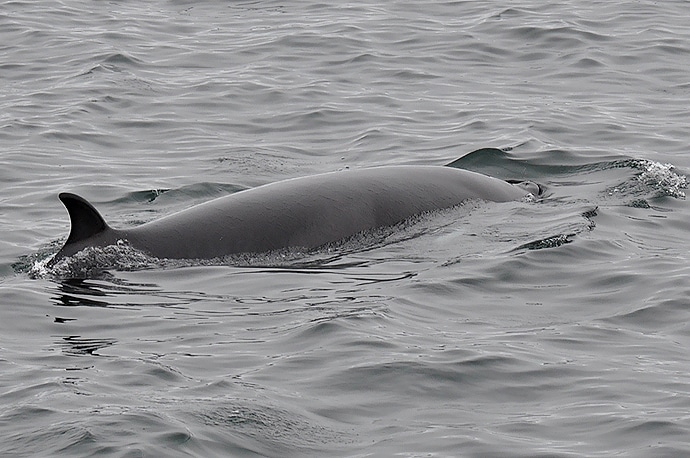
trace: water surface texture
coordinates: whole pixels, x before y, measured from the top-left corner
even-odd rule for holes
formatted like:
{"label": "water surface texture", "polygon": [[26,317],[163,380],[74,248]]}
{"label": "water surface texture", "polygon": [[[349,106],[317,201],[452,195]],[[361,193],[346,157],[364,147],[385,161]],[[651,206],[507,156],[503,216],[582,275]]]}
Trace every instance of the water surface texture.
{"label": "water surface texture", "polygon": [[[631,456],[680,456],[690,454],[690,212],[685,196],[690,165],[690,9],[687,2],[499,1],[313,3],[309,1],[193,2],[177,1],[47,2],[4,1],[0,6],[0,454],[4,456]],[[56,194],[69,190],[90,199],[115,227],[130,227],[216,197],[277,180],[323,172],[385,164],[448,164],[508,179],[533,179],[546,187],[545,197],[533,202],[472,202],[312,252],[275,253],[214,262],[173,262],[148,258],[119,246],[85,253],[55,270],[43,266],[68,235],[70,222]]]}

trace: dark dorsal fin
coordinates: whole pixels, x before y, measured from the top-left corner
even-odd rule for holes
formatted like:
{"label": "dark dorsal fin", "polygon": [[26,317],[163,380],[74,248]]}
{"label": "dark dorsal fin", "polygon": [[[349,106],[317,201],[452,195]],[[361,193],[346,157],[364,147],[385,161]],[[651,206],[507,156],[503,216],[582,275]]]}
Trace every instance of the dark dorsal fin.
{"label": "dark dorsal fin", "polygon": [[71,226],[70,233],[66,245],[84,240],[89,238],[110,228],[98,211],[87,201],[78,195],[70,193],[60,193],[59,198],[65,206],[69,214]]}

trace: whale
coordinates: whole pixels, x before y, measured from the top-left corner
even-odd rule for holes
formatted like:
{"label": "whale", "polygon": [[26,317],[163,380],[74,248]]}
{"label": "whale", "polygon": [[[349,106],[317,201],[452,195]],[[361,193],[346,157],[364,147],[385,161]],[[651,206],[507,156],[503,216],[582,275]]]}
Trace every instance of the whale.
{"label": "whale", "polygon": [[393,165],[337,171],[279,181],[244,190],[208,201],[131,228],[116,228],[109,225],[94,206],[78,195],[67,192],[60,193],[59,198],[69,214],[70,230],[64,245],[49,262],[50,266],[89,247],[103,247],[124,243],[155,258],[166,259],[210,259],[239,254],[261,253],[293,248],[312,250],[342,240],[365,231],[394,225],[414,216],[459,205],[470,199],[498,202],[516,201],[540,192],[539,186],[531,182],[510,182],[471,171],[439,165]]}

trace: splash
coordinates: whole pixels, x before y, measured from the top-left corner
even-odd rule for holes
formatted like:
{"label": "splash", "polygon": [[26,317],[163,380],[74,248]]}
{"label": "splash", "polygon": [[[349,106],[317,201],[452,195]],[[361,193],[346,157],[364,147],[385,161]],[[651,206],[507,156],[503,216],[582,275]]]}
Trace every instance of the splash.
{"label": "splash", "polygon": [[638,207],[649,206],[644,199],[650,197],[672,197],[682,199],[686,198],[683,189],[687,189],[687,177],[676,172],[672,164],[664,164],[649,160],[637,159],[615,162],[615,168],[628,168],[641,171],[631,179],[607,189],[608,195],[620,194],[626,196],[642,196],[632,201],[632,206]]}
{"label": "splash", "polygon": [[682,189],[687,189],[687,177],[676,173],[672,164],[662,164],[654,161],[640,160],[638,167],[643,170],[641,174],[637,176],[637,180],[644,186],[655,190],[658,197],[668,196],[678,198],[685,198],[685,193]]}
{"label": "splash", "polygon": [[104,247],[88,247],[69,257],[62,259],[50,267],[48,265],[52,257],[36,261],[28,272],[32,278],[50,278],[54,279],[77,278],[94,278],[99,276],[107,270],[112,269],[122,271],[142,270],[154,268],[159,265],[157,260],[134,248],[119,240],[117,244]]}

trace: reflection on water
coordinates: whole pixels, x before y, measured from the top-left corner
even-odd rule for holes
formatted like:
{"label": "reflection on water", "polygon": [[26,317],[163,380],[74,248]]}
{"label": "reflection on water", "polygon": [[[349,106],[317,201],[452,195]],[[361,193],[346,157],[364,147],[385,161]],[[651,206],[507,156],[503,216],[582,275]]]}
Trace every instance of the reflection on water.
{"label": "reflection on water", "polygon": [[107,281],[101,280],[67,279],[58,284],[59,294],[53,297],[56,305],[63,306],[114,307],[125,307],[129,305],[142,305],[135,301],[122,301],[122,298],[147,296],[160,292],[160,287],[154,284],[140,283],[129,283],[109,273]]}
{"label": "reflection on water", "polygon": [[67,336],[57,343],[62,346],[63,353],[74,356],[98,356],[98,350],[108,347],[117,343],[116,339],[105,339],[85,338],[81,336]]}

